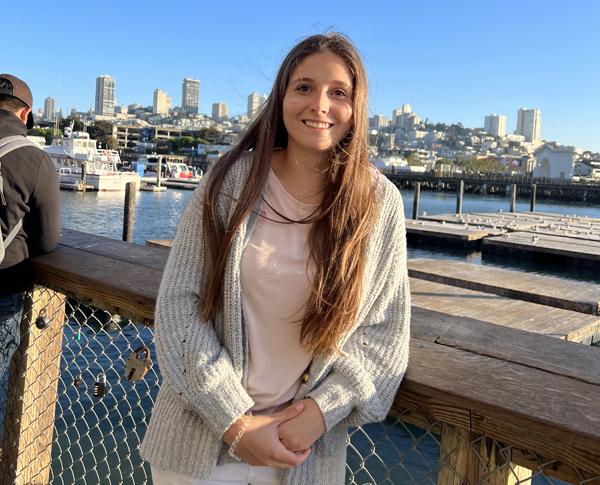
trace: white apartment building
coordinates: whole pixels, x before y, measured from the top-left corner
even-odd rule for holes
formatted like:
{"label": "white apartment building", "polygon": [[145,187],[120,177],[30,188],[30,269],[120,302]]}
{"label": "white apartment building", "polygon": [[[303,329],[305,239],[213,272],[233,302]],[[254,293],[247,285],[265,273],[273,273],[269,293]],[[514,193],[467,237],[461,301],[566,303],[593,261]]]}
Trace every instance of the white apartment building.
{"label": "white apartment building", "polygon": [[95,111],[96,115],[104,116],[108,116],[110,117],[114,115],[115,99],[115,81],[111,76],[105,75],[101,75],[96,80],[95,107]]}
{"label": "white apartment building", "polygon": [[403,104],[401,108],[398,108],[392,111],[392,124],[395,126],[399,125],[398,124],[398,118],[399,118],[403,115],[407,115],[411,113],[412,113],[412,108],[410,104],[406,103],[404,104]]}
{"label": "white apartment building", "polygon": [[163,116],[167,116],[172,106],[172,100],[170,96],[164,91],[159,89],[154,90],[153,103],[153,114],[158,114]]}
{"label": "white apartment building", "polygon": [[183,110],[190,114],[198,114],[200,81],[195,79],[189,78],[184,78],[182,85],[182,98],[181,105]]}
{"label": "white apartment building", "polygon": [[247,109],[247,116],[252,119],[255,116],[266,101],[268,96],[253,92],[248,96]]}
{"label": "white apartment building", "polygon": [[381,128],[389,126],[390,122],[389,118],[388,118],[381,114],[375,114],[371,119],[371,127],[374,128]]}
{"label": "white apartment building", "polygon": [[51,97],[47,97],[44,102],[44,105],[43,118],[47,120],[54,120],[55,118],[55,102],[53,98]]}
{"label": "white apartment building", "polygon": [[530,109],[522,108],[518,110],[517,121],[517,128],[515,133],[524,136],[526,141],[534,142],[540,139],[541,129],[541,111],[538,109]]}
{"label": "white apartment building", "polygon": [[500,137],[504,137],[506,134],[506,119],[507,119],[505,115],[498,115],[493,113],[485,117],[484,126],[484,131],[489,134]]}
{"label": "white apartment building", "polygon": [[227,119],[228,115],[228,108],[226,103],[220,102],[216,102],[218,103],[213,103],[212,108],[212,118],[217,121],[222,121]]}

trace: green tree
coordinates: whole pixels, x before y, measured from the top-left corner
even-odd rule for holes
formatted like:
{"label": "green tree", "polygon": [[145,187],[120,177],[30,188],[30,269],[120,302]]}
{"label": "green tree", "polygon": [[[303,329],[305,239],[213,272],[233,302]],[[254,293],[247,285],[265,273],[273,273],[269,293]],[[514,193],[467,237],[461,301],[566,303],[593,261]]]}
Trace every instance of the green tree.
{"label": "green tree", "polygon": [[92,139],[100,140],[101,137],[107,137],[112,136],[113,131],[112,126],[109,122],[103,121],[97,121],[93,124],[88,126],[87,131]]}
{"label": "green tree", "polygon": [[459,161],[458,164],[463,170],[472,172],[489,173],[502,173],[506,171],[507,167],[500,162],[494,158],[479,159],[475,158],[470,158]]}
{"label": "green tree", "polygon": [[101,136],[98,140],[98,142],[102,144],[101,145],[103,149],[117,150],[118,148],[118,139],[112,136]]}
{"label": "green tree", "polygon": [[53,137],[53,130],[48,128],[39,128],[34,128],[30,129],[32,130],[28,130],[27,134],[33,136],[43,136],[45,139],[45,143],[46,145],[50,145],[52,141]]}
{"label": "green tree", "polygon": [[414,152],[409,155],[407,159],[408,165],[413,166],[423,166],[423,164],[421,161],[420,157],[417,152]]}
{"label": "green tree", "polygon": [[83,131],[84,127],[83,123],[81,120],[72,118],[71,117],[67,117],[60,120],[60,124],[59,124],[61,132],[62,133],[63,132],[65,127],[70,126],[73,121],[73,130],[76,131]]}

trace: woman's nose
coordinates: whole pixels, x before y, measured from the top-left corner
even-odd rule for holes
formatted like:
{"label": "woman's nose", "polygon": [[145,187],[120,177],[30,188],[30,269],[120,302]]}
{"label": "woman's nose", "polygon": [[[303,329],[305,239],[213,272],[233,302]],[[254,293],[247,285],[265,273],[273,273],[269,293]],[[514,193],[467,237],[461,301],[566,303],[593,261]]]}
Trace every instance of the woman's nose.
{"label": "woman's nose", "polygon": [[313,103],[313,107],[312,107],[315,112],[322,113],[327,113],[329,110],[329,99],[327,91],[317,91],[314,97]]}

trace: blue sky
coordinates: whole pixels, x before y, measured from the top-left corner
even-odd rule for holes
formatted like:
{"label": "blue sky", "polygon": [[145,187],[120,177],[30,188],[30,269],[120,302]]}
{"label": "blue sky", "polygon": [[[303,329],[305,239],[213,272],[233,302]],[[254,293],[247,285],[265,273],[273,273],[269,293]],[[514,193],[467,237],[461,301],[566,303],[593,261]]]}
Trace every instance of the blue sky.
{"label": "blue sky", "polygon": [[11,8],[13,19],[2,26],[5,41],[0,58],[0,71],[14,73],[30,83],[38,107],[46,96],[52,96],[63,111],[89,109],[94,103],[95,78],[102,73],[115,77],[118,104],[140,103],[150,105],[155,87],[168,91],[175,105],[181,104],[181,80],[187,76],[201,80],[200,111],[210,113],[212,102],[225,101],[232,116],[246,111],[246,97],[252,91],[268,93],[279,63],[291,46],[306,35],[335,29],[349,35],[363,54],[370,81],[370,113],[390,116],[393,109],[409,102],[417,114],[434,122],[460,122],[469,127],[482,127],[484,116],[493,112],[507,115],[507,130],[514,130],[519,107],[538,108],[542,110],[542,138],[600,152],[600,2],[593,0],[532,0],[483,2],[454,0],[388,1],[236,1],[225,2],[132,0],[89,2],[66,0],[55,3],[30,1],[26,15],[21,7],[3,7],[7,17]]}

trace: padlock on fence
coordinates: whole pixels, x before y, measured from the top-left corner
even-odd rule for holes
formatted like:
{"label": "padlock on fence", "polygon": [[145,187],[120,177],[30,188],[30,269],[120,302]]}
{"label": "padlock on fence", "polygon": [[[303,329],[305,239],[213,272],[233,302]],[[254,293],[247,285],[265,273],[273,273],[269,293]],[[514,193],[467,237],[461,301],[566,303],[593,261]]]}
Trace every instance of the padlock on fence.
{"label": "padlock on fence", "polygon": [[93,387],[93,396],[99,398],[104,396],[105,395],[106,387],[106,378],[104,374],[103,373],[99,373]]}
{"label": "padlock on fence", "polygon": [[144,378],[147,373],[153,366],[153,362],[150,357],[150,353],[149,348],[145,346],[141,346],[134,351],[129,357],[125,369],[125,376],[128,381],[138,381]]}
{"label": "padlock on fence", "polygon": [[46,311],[46,309],[42,309],[39,314],[39,315],[35,320],[35,325],[38,329],[42,330],[46,328],[50,325],[50,320],[47,316]]}

